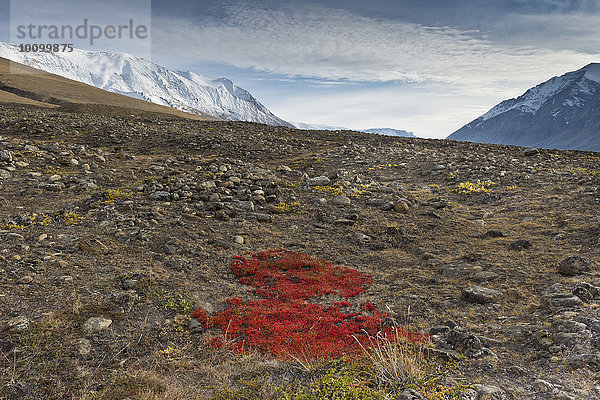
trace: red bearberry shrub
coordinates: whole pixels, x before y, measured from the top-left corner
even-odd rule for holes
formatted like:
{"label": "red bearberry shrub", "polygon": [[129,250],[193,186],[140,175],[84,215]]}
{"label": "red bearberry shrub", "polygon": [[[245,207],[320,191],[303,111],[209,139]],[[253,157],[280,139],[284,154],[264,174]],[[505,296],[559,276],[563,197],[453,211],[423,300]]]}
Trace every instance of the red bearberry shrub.
{"label": "red bearberry shrub", "polygon": [[255,287],[254,292],[264,298],[277,298],[282,301],[305,300],[313,297],[331,294],[337,294],[343,297],[353,297],[364,291],[363,285],[372,284],[372,278],[368,275],[346,267],[336,266],[330,262],[311,257],[301,253],[284,250],[271,250],[262,253],[250,254],[251,258],[239,256],[234,259],[231,268],[234,274],[239,277],[240,282]]}
{"label": "red bearberry shrub", "polygon": [[206,324],[208,320],[208,315],[206,311],[202,309],[197,309],[199,310],[194,311],[193,316],[195,318],[202,324]]}
{"label": "red bearberry shrub", "polygon": [[[373,315],[364,315],[360,313],[343,313],[340,308],[353,306],[349,301],[339,302],[329,308],[308,302],[310,298],[331,294],[336,294],[345,298],[353,297],[364,291],[364,285],[372,283],[372,278],[366,274],[300,253],[284,250],[272,250],[234,258],[231,269],[241,282],[252,287],[251,291],[260,296],[261,300],[248,301],[238,298],[229,299],[227,308],[210,316],[203,310],[197,310],[193,315],[206,328],[221,328],[233,350],[240,352],[253,348],[265,353],[285,358],[302,357],[306,359],[323,358],[336,358],[360,353],[361,345],[382,330],[391,329],[380,325],[386,315],[369,303],[362,304],[361,309],[368,311]],[[418,336],[402,331],[408,340],[419,340]],[[223,341],[209,343],[216,347],[222,346]]]}
{"label": "red bearberry shrub", "polygon": [[362,303],[360,306],[362,310],[373,312],[376,310],[375,306],[371,303]]}

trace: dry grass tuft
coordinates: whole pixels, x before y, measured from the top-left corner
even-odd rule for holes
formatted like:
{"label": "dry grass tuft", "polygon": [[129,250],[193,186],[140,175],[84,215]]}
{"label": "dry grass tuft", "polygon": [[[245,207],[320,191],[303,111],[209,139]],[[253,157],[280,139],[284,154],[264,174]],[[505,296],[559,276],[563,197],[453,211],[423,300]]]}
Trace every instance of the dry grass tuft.
{"label": "dry grass tuft", "polygon": [[396,391],[403,389],[410,385],[417,385],[423,381],[426,377],[429,364],[425,352],[426,345],[423,343],[417,343],[406,340],[406,336],[398,327],[395,326],[391,334],[385,335],[380,332],[374,337],[369,335],[369,345],[365,346],[359,342],[365,356],[372,365],[375,370],[375,379],[380,389],[384,388]]}

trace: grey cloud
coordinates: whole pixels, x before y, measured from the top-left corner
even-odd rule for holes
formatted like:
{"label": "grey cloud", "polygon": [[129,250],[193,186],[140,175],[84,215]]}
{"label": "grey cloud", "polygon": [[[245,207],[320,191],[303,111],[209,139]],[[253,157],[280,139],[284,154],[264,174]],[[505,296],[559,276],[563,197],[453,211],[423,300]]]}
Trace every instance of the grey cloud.
{"label": "grey cloud", "polygon": [[186,21],[154,20],[155,49],[172,48],[173,43],[197,43],[197,46],[175,47],[175,51],[187,52],[189,56],[246,68],[292,76],[302,76],[336,80],[442,82],[464,86],[464,90],[473,91],[522,88],[568,70],[578,68],[598,58],[599,54],[587,54],[567,49],[557,50],[530,46],[520,43],[508,45],[487,39],[479,31],[468,31],[446,27],[427,26],[396,20],[358,16],[347,11],[323,7],[308,6],[271,9],[245,5],[227,8],[227,18],[209,20],[202,24],[193,24]]}

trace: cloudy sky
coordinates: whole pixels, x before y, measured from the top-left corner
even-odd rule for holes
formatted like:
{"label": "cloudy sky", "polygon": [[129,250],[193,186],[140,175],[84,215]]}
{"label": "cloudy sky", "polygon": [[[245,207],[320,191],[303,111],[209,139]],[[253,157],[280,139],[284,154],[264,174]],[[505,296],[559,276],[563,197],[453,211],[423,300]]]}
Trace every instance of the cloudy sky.
{"label": "cloudy sky", "polygon": [[[502,100],[522,94],[526,89],[550,78],[600,60],[600,0],[453,0],[380,0],[318,1],[298,2],[273,0],[243,1],[162,1],[154,0],[151,7],[152,27],[152,61],[176,70],[191,70],[210,77],[226,76],[249,91],[276,114],[289,121],[357,128],[386,127],[409,130],[422,137],[444,137],[477,117]],[[0,0],[0,25],[4,25],[1,12],[8,0]],[[0,32],[0,40],[8,40],[5,32]]]}

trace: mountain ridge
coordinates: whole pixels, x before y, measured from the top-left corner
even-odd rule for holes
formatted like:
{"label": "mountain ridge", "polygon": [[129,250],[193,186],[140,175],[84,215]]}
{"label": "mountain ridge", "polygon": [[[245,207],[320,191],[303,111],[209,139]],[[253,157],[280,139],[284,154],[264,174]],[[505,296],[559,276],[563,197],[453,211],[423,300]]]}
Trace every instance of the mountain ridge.
{"label": "mountain ridge", "polygon": [[206,114],[222,119],[263,123],[268,125],[293,127],[292,125],[276,116],[244,89],[239,87],[228,78],[211,79],[190,71],[173,71],[145,59],[125,53],[97,52],[85,51],[76,49],[71,53],[20,53],[16,46],[6,43],[0,42],[0,56],[7,59],[70,79],[91,85],[101,89],[177,109],[185,112],[199,115]]}
{"label": "mountain ridge", "polygon": [[362,130],[362,132],[384,135],[388,136],[407,137],[416,137],[413,132],[391,128],[368,128],[370,129]]}
{"label": "mountain ridge", "polygon": [[550,79],[528,90],[519,97],[502,101],[480,117],[467,124],[447,137],[447,139],[456,140],[550,148],[600,151],[600,112],[589,112],[600,108],[600,63],[591,63],[582,68]]}
{"label": "mountain ridge", "polygon": [[153,103],[143,100],[103,90],[91,85],[76,81],[40,70],[0,57],[0,104],[16,104],[58,109],[63,111],[101,113],[112,115],[122,115],[141,114],[201,120],[214,120],[217,118],[201,113],[191,114],[166,106]]}

